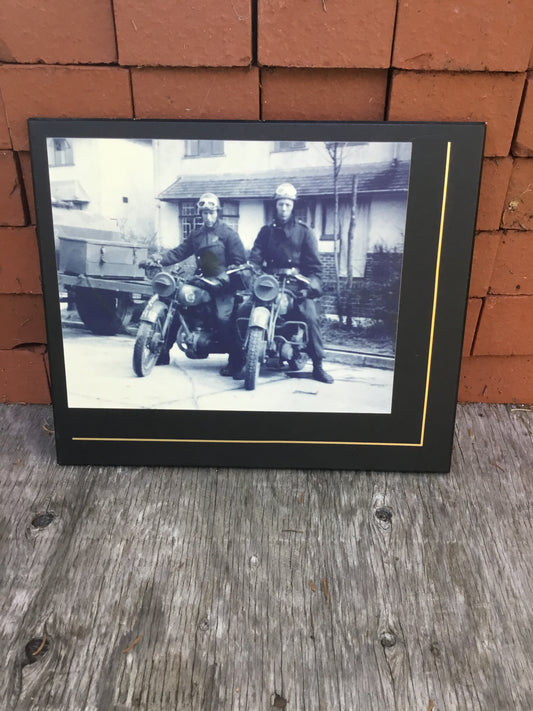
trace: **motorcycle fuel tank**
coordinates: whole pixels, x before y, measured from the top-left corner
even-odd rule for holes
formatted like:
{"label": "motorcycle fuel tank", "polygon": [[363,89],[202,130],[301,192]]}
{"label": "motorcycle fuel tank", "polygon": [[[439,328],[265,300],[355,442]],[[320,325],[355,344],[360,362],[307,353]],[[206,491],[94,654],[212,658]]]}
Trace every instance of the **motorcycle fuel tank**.
{"label": "motorcycle fuel tank", "polygon": [[186,306],[195,306],[200,304],[209,302],[211,298],[210,294],[205,290],[199,287],[189,284],[185,284],[180,287],[178,294],[178,300],[181,305]]}

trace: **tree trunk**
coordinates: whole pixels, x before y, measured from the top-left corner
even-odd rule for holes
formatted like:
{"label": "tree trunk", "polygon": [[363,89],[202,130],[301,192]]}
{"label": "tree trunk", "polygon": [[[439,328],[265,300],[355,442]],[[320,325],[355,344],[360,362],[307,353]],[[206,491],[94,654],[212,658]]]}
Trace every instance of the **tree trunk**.
{"label": "tree trunk", "polygon": [[333,166],[334,209],[334,256],[335,268],[336,290],[336,300],[337,312],[339,320],[342,324],[343,316],[342,301],[340,283],[340,230],[339,207],[338,182],[338,175],[340,171],[339,150],[338,144],[335,144],[332,154]]}
{"label": "tree trunk", "polygon": [[353,243],[355,234],[356,224],[358,181],[358,177],[353,175],[352,190],[351,209],[347,243],[347,277],[345,310],[346,318],[346,327],[352,327],[352,307],[353,285]]}
{"label": "tree trunk", "polygon": [[340,281],[340,258],[341,236],[339,208],[338,182],[338,178],[342,165],[343,151],[344,143],[334,142],[327,142],[325,145],[332,163],[333,169],[334,220],[333,235],[333,251],[335,271],[335,284],[336,306],[337,314],[341,324],[343,321],[343,302]]}

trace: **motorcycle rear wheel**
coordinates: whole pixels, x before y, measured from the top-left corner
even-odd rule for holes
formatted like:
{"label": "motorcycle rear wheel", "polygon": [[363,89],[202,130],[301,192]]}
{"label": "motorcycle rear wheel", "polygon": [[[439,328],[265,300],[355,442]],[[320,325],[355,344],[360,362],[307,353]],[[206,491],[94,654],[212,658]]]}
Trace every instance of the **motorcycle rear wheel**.
{"label": "motorcycle rear wheel", "polygon": [[254,390],[255,388],[264,351],[265,337],[265,332],[262,328],[256,327],[252,327],[249,333],[247,350],[246,355],[244,384],[246,390]]}
{"label": "motorcycle rear wheel", "polygon": [[150,374],[158,359],[163,349],[164,341],[162,330],[165,314],[161,313],[155,323],[141,322],[136,337],[133,354],[133,370],[138,377],[145,377]]}

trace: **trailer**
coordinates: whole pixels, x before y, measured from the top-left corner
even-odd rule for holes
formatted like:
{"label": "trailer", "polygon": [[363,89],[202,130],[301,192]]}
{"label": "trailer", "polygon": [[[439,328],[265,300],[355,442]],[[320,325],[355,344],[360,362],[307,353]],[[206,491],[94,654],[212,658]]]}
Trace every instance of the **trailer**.
{"label": "trailer", "polygon": [[152,286],[140,264],[148,258],[148,248],[142,245],[121,241],[104,239],[89,228],[77,228],[69,227],[68,231],[62,228],[57,236],[58,289],[65,294],[69,310],[74,306],[86,327],[96,335],[113,335],[125,329],[131,318],[136,306],[142,305],[153,295]]}

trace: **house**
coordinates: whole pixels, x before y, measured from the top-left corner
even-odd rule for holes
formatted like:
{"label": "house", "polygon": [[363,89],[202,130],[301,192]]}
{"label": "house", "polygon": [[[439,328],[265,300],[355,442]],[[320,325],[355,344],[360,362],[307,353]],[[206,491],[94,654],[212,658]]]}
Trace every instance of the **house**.
{"label": "house", "polygon": [[216,193],[222,204],[222,219],[238,232],[246,247],[250,248],[261,226],[272,219],[274,206],[272,198],[276,188],[281,182],[291,182],[297,189],[299,198],[295,206],[295,215],[315,230],[321,253],[330,255],[335,251],[335,208],[332,151],[337,150],[339,170],[336,185],[339,201],[340,236],[338,246],[341,275],[348,274],[348,231],[354,189],[356,194],[356,223],[351,252],[352,276],[363,276],[368,254],[378,249],[403,252],[410,163],[410,144],[386,143],[357,143],[332,145],[319,142],[291,141],[173,141],[172,154],[159,159],[176,165],[177,177],[159,193],[160,208],[158,226],[159,237],[163,246],[175,245],[185,238],[202,220],[197,214],[196,202],[202,192],[208,191]]}
{"label": "house", "polygon": [[157,229],[160,246],[167,247],[179,244],[201,221],[195,205],[199,197],[205,191],[216,193],[222,203],[222,219],[239,233],[246,248],[250,249],[262,225],[272,220],[274,211],[273,194],[281,182],[291,182],[299,192],[294,214],[313,229],[317,237],[323,266],[324,297],[320,300],[326,313],[344,313],[385,323],[394,331],[397,316],[402,259],[405,234],[411,151],[411,143],[335,143],[296,141],[250,141],[186,140],[171,142],[157,142],[158,163],[177,168],[174,179],[160,190]]}
{"label": "house", "polygon": [[[94,238],[119,239],[162,249],[176,246],[202,221],[196,210],[199,196],[206,191],[217,193],[222,205],[222,219],[239,233],[246,248],[250,249],[262,225],[272,220],[274,209],[273,197],[276,187],[283,182],[293,183],[299,193],[294,215],[315,230],[322,258],[326,289],[325,308],[331,312],[335,280],[348,281],[359,314],[376,314],[376,308],[366,308],[383,291],[381,283],[393,284],[392,304],[397,297],[405,233],[411,150],[411,143],[374,142],[330,143],[316,141],[119,139],[109,138],[48,138],[49,169],[55,232],[83,236],[90,229]],[[353,278],[365,284],[357,286],[360,299],[352,288]]]}
{"label": "house", "polygon": [[58,137],[47,139],[47,145],[51,198],[55,233],[67,231],[73,236],[87,235],[89,230],[92,237],[103,239],[117,239],[150,245],[154,239],[155,225],[154,182],[152,141],[143,139],[114,139],[104,138]]}
{"label": "house", "polygon": [[[337,252],[341,276],[348,274],[348,232],[354,189],[356,194],[356,224],[350,251],[352,276],[363,276],[368,254],[380,249],[402,253],[403,248],[410,162],[410,144],[390,143],[359,143],[327,144],[322,142],[276,141],[167,140],[58,137],[47,139],[52,203],[55,224],[89,226],[124,240],[166,248],[177,246],[201,221],[196,206],[199,195],[207,190],[218,195],[222,204],[222,219],[239,233],[246,247],[250,249],[261,226],[273,218],[273,195],[280,182],[292,182],[299,192],[294,214],[314,230],[324,258]],[[337,181],[339,230],[335,241],[335,188],[331,152],[337,150],[338,177]]]}

